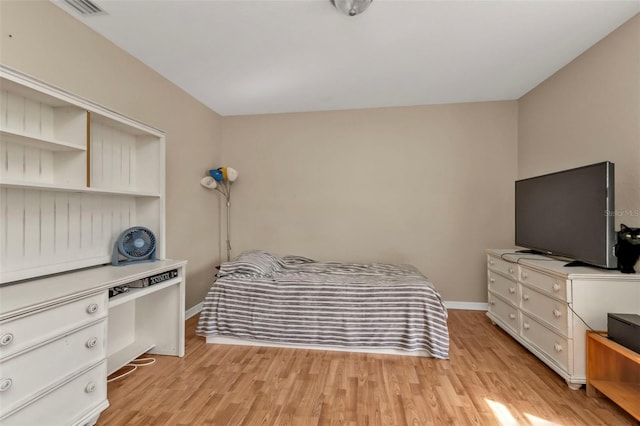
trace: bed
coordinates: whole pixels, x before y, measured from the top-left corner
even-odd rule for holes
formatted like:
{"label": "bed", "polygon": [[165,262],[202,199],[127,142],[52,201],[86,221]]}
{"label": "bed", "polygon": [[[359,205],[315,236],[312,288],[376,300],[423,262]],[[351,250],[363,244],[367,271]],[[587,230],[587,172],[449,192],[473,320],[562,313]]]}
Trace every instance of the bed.
{"label": "bed", "polygon": [[331,262],[319,262],[300,256],[279,257],[263,250],[251,250],[243,253],[233,260],[221,265],[215,282],[205,298],[196,331],[197,335],[205,337],[208,343],[223,343],[389,353],[424,356],[444,359],[448,358],[449,340],[446,309],[436,288],[413,266],[376,263],[366,264]]}

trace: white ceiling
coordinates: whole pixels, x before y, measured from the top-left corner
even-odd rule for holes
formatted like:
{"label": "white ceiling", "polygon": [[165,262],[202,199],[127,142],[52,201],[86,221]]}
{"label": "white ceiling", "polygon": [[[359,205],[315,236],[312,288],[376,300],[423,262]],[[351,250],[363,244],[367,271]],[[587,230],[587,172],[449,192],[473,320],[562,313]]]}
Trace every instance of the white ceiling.
{"label": "white ceiling", "polygon": [[517,99],[640,11],[640,1],[568,1],[560,0],[538,1],[433,1],[375,0],[363,14],[351,18],[338,12],[328,0],[228,0],[92,0],[107,13],[90,17],[73,16],[146,64],[221,115],[235,115],[400,106]]}

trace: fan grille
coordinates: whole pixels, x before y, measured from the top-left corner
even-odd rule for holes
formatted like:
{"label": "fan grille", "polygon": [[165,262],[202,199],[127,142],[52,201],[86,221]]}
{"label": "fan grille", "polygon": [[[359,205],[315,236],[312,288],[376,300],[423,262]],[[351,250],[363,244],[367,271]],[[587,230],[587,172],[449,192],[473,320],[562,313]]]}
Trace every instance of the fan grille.
{"label": "fan grille", "polygon": [[155,248],[155,238],[153,234],[144,228],[134,228],[128,232],[122,237],[120,247],[122,254],[131,258],[140,258],[148,256]]}

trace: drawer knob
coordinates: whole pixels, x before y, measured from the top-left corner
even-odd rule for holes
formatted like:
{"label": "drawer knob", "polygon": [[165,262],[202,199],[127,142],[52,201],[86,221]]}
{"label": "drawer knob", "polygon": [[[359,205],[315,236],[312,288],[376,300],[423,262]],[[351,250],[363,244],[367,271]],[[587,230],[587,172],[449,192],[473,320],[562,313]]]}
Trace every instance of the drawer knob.
{"label": "drawer knob", "polygon": [[516,316],[514,313],[510,313],[509,316],[510,319],[513,320],[517,317]]}
{"label": "drawer knob", "polygon": [[527,293],[523,293],[522,298],[525,301],[529,300],[529,296],[530,297]]}
{"label": "drawer knob", "polygon": [[528,275],[526,271],[522,271],[521,274],[521,278],[524,279],[522,280],[527,279]]}
{"label": "drawer knob", "polygon": [[511,274],[513,274],[515,270],[514,269],[513,267],[509,267],[508,272]]}
{"label": "drawer knob", "polygon": [[512,287],[509,287],[509,293],[513,294],[517,291],[516,290],[514,286],[510,286]]}
{"label": "drawer knob", "polygon": [[13,342],[14,336],[12,333],[6,333],[0,337],[0,346],[7,346]]}
{"label": "drawer knob", "polygon": [[554,309],[553,312],[553,316],[557,318],[560,318],[561,317],[561,313],[560,310],[556,309]]}
{"label": "drawer knob", "polygon": [[99,340],[95,337],[88,339],[85,344],[87,348],[91,348],[95,347],[98,341]]}
{"label": "drawer knob", "polygon": [[89,305],[88,305],[87,309],[87,313],[92,314],[97,312],[98,310],[98,304],[94,303],[93,303]]}
{"label": "drawer knob", "polygon": [[87,393],[91,393],[95,391],[96,387],[96,383],[94,382],[89,382],[85,388],[85,392]]}
{"label": "drawer knob", "polygon": [[494,260],[490,259],[489,261],[489,265],[494,265],[495,264]]}
{"label": "drawer knob", "polygon": [[3,392],[8,390],[12,385],[12,379],[8,378],[6,379],[1,379],[0,382],[0,392]]}
{"label": "drawer knob", "polygon": [[495,279],[494,278],[490,278],[489,282],[490,280],[490,283],[495,283]]}
{"label": "drawer knob", "polygon": [[553,291],[558,292],[560,289],[560,285],[556,282],[554,282],[552,286]]}
{"label": "drawer knob", "polygon": [[526,322],[523,324],[523,328],[526,330],[529,330],[530,328],[530,324]]}
{"label": "drawer knob", "polygon": [[555,343],[554,346],[555,351],[557,352],[561,352],[563,349],[562,345],[558,344],[560,343]]}

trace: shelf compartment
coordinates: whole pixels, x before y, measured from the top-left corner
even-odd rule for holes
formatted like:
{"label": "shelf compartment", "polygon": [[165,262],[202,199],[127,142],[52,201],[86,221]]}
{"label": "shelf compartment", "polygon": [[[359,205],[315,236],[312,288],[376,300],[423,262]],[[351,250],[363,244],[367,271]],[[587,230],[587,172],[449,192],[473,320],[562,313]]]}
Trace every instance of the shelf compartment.
{"label": "shelf compartment", "polygon": [[112,374],[141,355],[153,349],[155,345],[152,341],[136,341],[135,342],[108,356],[107,361],[107,376]]}
{"label": "shelf compartment", "polygon": [[102,191],[82,188],[62,188],[45,185],[30,185],[0,185],[0,210],[5,224],[3,228],[5,232],[0,232],[0,246],[7,250],[0,250],[0,282],[6,282],[110,262],[115,240],[122,231],[136,225],[146,226],[157,236],[161,235],[161,216],[162,198],[106,193]]}
{"label": "shelf compartment", "polygon": [[[148,287],[131,289],[126,293],[110,298],[109,303],[107,356],[109,365],[109,374],[117,370],[136,357],[146,352],[154,354],[184,356],[184,268],[178,267],[179,272],[177,277]],[[126,270],[127,266],[117,268]]]}
{"label": "shelf compartment", "polygon": [[633,351],[607,338],[605,332],[599,332],[587,331],[587,395],[592,396],[597,396],[599,391],[634,417],[636,420],[640,421],[640,354]]}
{"label": "shelf compartment", "polygon": [[4,179],[54,184],[81,185],[86,181],[86,151],[87,143],[86,130],[88,117],[87,111],[79,107],[54,100],[13,84],[4,85],[5,80],[1,80],[3,84],[0,94],[0,165],[0,175]]}
{"label": "shelf compartment", "polygon": [[161,191],[163,168],[155,166],[164,163],[160,139],[154,135],[140,134],[139,130],[131,128],[113,120],[109,121],[94,114],[90,114],[90,144],[89,181],[91,187],[109,190],[121,190],[135,192],[157,192]]}
{"label": "shelf compartment", "polygon": [[607,380],[593,380],[589,383],[603,394],[613,401],[630,414],[640,421],[640,384],[624,383]]}
{"label": "shelf compartment", "polygon": [[2,88],[0,92],[0,126],[3,130],[3,139],[7,138],[13,142],[30,144],[34,143],[45,149],[56,150],[76,149],[76,147],[86,147],[87,110],[78,106],[44,94],[3,78],[0,81]]}

